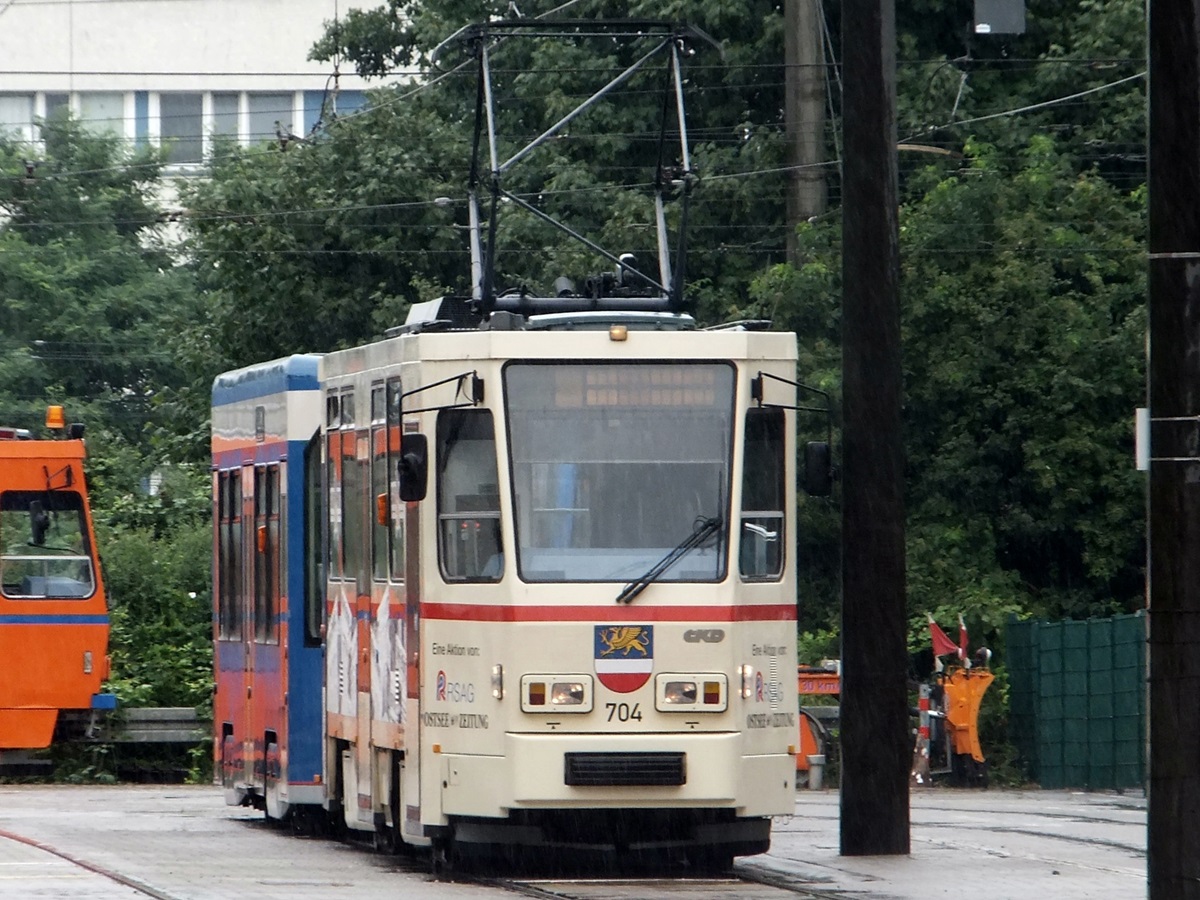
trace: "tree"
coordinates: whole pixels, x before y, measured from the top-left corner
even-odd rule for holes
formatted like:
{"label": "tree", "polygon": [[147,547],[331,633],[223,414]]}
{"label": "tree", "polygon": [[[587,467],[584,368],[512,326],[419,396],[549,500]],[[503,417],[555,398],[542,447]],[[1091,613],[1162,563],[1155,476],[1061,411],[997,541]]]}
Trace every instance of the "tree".
{"label": "tree", "polygon": [[[349,57],[364,75],[382,75],[399,66],[426,66],[428,82],[381,90],[363,114],[332,121],[310,139],[281,153],[261,148],[217,158],[211,182],[196,185],[188,200],[202,278],[215,297],[213,333],[236,365],[301,349],[322,350],[365,339],[401,321],[410,303],[470,288],[465,203],[478,81],[463,47],[447,45],[438,60],[439,68],[429,68],[432,50],[461,26],[507,12],[506,3],[392,3],[331,24],[314,57]],[[688,274],[696,307],[706,322],[722,318],[728,295],[745,298],[751,275],[784,253],[782,172],[783,148],[778,131],[783,81],[754,61],[782,50],[779,9],[764,0],[733,7],[711,2],[658,5],[593,3],[588,16],[683,18],[709,29],[724,45],[723,52],[700,39],[686,66],[693,164],[702,177],[690,210]],[[657,270],[651,184],[658,168],[664,70],[658,66],[596,106],[506,176],[505,189],[529,199],[614,253],[633,252],[647,271]],[[505,39],[495,47],[499,153],[511,154],[649,49],[647,42],[570,36],[562,40]],[[544,223],[502,205],[497,244],[498,286],[547,292],[560,274],[579,278],[613,266]],[[667,166],[679,165],[673,132],[667,131]]]}
{"label": "tree", "polygon": [[[1124,194],[1096,174],[1075,175],[1072,160],[1040,137],[1022,153],[1020,170],[1010,176],[1004,155],[985,145],[971,146],[960,170],[930,167],[911,184],[915,198],[901,209],[902,307],[905,368],[909,591],[915,634],[922,632],[924,611],[974,617],[974,631],[997,632],[1010,612],[1052,617],[1098,615],[1139,608],[1143,598],[1143,488],[1132,463],[1132,410],[1144,395],[1144,197]],[[810,261],[797,270],[781,265],[756,281],[751,315],[770,311],[816,340],[801,361],[801,379],[837,390],[837,226],[808,227],[800,234]],[[834,544],[810,548],[828,572]],[[822,612],[831,621],[836,606]]]}
{"label": "tree", "polygon": [[465,147],[423,95],[404,103],[375,101],[364,113],[332,121],[323,131],[286,151],[266,145],[246,150],[224,147],[217,155],[210,179],[188,185],[185,195],[190,209],[191,247],[201,284],[210,297],[208,332],[219,355],[215,371],[302,351],[323,351],[358,342],[402,322],[411,299],[429,299],[458,282],[466,258],[454,211],[436,202],[450,191],[452,172],[462,171]]}
{"label": "tree", "polygon": [[47,402],[65,402],[69,414],[136,444],[145,430],[159,425],[154,404],[158,392],[187,383],[165,338],[196,317],[198,304],[190,273],[178,267],[161,231],[161,211],[154,198],[159,187],[160,160],[150,149],[127,158],[116,137],[89,135],[75,120],[60,119],[42,125],[45,154],[32,156],[30,148],[10,139],[0,139],[0,274],[0,422],[37,426]]}
{"label": "tree", "polygon": [[[112,613],[113,685],[123,703],[206,704],[211,682],[208,470],[197,464],[207,440],[207,371],[178,335],[197,333],[200,304],[191,270],[181,264],[178,248],[171,242],[160,198],[169,193],[161,172],[161,155],[148,148],[130,154],[114,137],[90,134],[66,117],[42,124],[43,152],[4,137],[0,145],[0,423],[39,430],[47,403],[64,404],[69,420],[86,424],[88,484]],[[151,496],[142,485],[152,472],[163,477],[163,487]]]}
{"label": "tree", "polygon": [[[1079,615],[1133,605],[1140,595],[1140,492],[1126,462],[1128,414],[1141,393],[1140,182],[1142,20],[1133,0],[1031,7],[1026,36],[974,36],[964,7],[922,1],[900,11],[900,133],[946,155],[904,154],[903,246],[910,475],[910,589],[915,608],[967,605],[996,626],[1006,610]],[[247,154],[217,171],[216,194],[196,195],[200,254],[210,283],[223,297],[216,323],[239,361],[353,342],[396,322],[410,302],[468,285],[463,205],[476,86],[467,51],[441,42],[468,23],[515,15],[507,3],[478,0],[393,1],[332,24],[312,56],[349,60],[365,76],[419,70],[426,80],[376,94],[374,110],[353,121],[342,120],[294,151]],[[838,398],[840,357],[837,213],[800,227],[806,260],[796,268],[783,264],[782,6],[772,1],[730,5],[707,0],[625,4],[596,0],[585,7],[588,17],[643,16],[695,23],[722,43],[722,54],[701,45],[687,63],[691,155],[700,179],[689,219],[689,290],[703,323],[762,316],[800,335],[802,380]],[[658,164],[660,94],[641,82],[600,102],[505,185],[617,251],[653,254],[646,177]],[[637,47],[581,37],[559,41],[497,40],[498,143],[502,158],[636,58]],[[597,261],[538,221],[502,213],[497,267],[502,285],[545,289],[557,274],[579,274]],[[837,602],[836,517],[827,505],[804,503],[806,598],[816,621]],[[380,235],[359,219],[383,204],[401,204],[411,228]],[[376,258],[330,278],[327,251]],[[549,0],[521,7],[530,18],[556,9]],[[319,228],[302,214],[325,209]],[[1080,93],[1076,104],[1044,103]]]}

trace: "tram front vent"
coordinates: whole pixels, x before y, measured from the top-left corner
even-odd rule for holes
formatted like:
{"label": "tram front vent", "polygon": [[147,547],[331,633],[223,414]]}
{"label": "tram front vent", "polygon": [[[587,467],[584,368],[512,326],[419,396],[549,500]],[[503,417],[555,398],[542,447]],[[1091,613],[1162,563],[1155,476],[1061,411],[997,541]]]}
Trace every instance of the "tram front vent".
{"label": "tram front vent", "polygon": [[567,786],[678,786],[686,784],[686,754],[679,752],[638,752],[616,753],[590,752],[569,752],[564,755],[564,779]]}

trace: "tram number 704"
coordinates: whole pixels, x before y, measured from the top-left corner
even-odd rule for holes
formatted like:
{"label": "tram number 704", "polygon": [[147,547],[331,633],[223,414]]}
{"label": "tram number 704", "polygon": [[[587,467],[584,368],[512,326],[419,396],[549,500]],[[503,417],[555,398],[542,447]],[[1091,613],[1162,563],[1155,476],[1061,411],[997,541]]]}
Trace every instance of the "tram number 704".
{"label": "tram number 704", "polygon": [[616,718],[618,722],[642,721],[642,714],[638,703],[629,704],[624,702],[620,703],[610,703],[604,704],[608,713],[607,721],[611,722]]}

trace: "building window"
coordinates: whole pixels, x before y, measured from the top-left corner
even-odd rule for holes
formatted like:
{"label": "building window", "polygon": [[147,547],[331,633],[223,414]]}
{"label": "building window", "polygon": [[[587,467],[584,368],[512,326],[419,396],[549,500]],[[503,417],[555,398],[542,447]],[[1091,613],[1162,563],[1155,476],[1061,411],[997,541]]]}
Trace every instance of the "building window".
{"label": "building window", "polygon": [[86,92],[79,94],[80,107],[80,120],[85,128],[95,134],[107,134],[124,135],[124,94],[115,92]]}
{"label": "building window", "polygon": [[239,97],[237,93],[213,93],[212,98],[212,104],[213,116],[211,132],[214,136],[223,136],[237,139],[239,132]]}
{"label": "building window", "polygon": [[293,106],[294,98],[291,93],[252,93],[248,95],[249,129],[248,142],[252,145],[277,138],[277,132],[288,133],[293,130]]}
{"label": "building window", "polygon": [[70,95],[67,93],[47,93],[45,96],[45,119],[49,121],[60,118],[64,118],[70,113]]}
{"label": "building window", "polygon": [[32,141],[33,107],[34,98],[32,94],[0,94],[0,135],[22,139],[28,141]]}
{"label": "building window", "polygon": [[160,97],[160,132],[162,143],[167,152],[167,161],[171,164],[198,163],[203,159],[202,123],[203,104],[202,95],[198,93],[162,93]]}

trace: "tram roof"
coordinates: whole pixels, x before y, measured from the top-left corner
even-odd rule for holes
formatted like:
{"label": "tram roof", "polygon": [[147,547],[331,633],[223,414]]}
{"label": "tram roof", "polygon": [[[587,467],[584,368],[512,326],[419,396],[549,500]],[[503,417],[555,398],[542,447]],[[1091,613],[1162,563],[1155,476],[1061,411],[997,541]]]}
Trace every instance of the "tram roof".
{"label": "tram roof", "polygon": [[295,354],[288,357],[256,364],[218,375],[212,384],[212,405],[217,406],[290,391],[319,390],[319,354]]}

